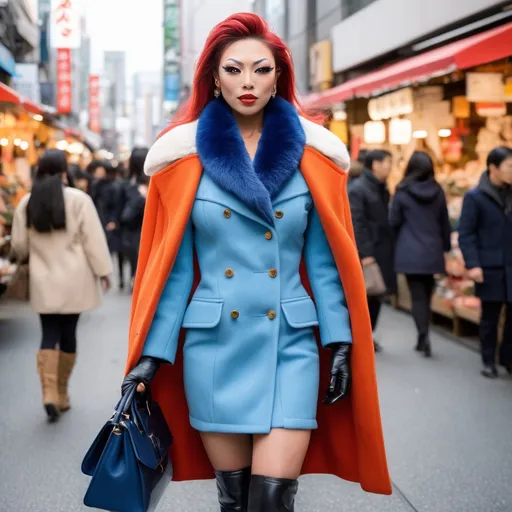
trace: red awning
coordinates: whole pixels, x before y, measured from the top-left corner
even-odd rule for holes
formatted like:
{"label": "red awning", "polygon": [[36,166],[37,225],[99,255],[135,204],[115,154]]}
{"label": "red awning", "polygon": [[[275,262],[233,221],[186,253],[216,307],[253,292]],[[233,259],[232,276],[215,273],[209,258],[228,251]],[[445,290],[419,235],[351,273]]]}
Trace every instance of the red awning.
{"label": "red awning", "polygon": [[432,77],[447,74],[456,69],[465,69],[502,59],[510,56],[512,45],[512,22],[506,24],[420,55],[415,56],[346,82],[329,90],[306,97],[304,103],[306,107],[321,108],[354,97],[368,96],[377,92],[398,87],[403,84],[415,81],[426,80]]}
{"label": "red awning", "polygon": [[5,103],[20,104],[20,97],[18,93],[13,89],[2,83],[0,83],[0,103]]}
{"label": "red awning", "polygon": [[38,105],[30,100],[26,99],[23,99],[21,103],[24,109],[33,114],[36,114],[41,115],[43,112],[42,108]]}

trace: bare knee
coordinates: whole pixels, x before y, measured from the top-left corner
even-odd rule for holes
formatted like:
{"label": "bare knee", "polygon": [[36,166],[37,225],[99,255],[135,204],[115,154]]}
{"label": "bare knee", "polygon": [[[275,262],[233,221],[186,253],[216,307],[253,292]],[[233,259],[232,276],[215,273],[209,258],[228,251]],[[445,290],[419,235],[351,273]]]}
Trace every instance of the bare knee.
{"label": "bare knee", "polygon": [[308,448],[311,435],[311,432],[307,430],[295,430],[273,429],[268,435],[255,435],[253,445],[252,470],[253,474],[268,476],[276,478],[284,478],[295,479],[299,477]]}
{"label": "bare knee", "polygon": [[209,459],[215,470],[222,471],[234,471],[245,468],[251,465],[252,451],[252,441],[251,436],[242,434],[210,433],[200,432],[201,438]]}

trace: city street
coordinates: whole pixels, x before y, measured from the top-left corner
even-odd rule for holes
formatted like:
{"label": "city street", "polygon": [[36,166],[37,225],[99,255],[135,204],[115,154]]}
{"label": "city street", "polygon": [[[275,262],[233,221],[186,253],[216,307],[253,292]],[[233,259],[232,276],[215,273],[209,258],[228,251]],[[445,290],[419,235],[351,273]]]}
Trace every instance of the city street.
{"label": "city street", "polygon": [[[413,351],[414,333],[412,321],[408,315],[385,308],[377,337],[385,349],[377,358],[383,419],[394,493],[390,498],[366,494],[358,486],[327,476],[302,477],[296,507],[297,512],[508,512],[512,511],[512,443],[510,436],[512,421],[512,379],[505,377],[491,382],[480,377],[479,355],[437,332],[432,335],[434,358],[425,361]],[[88,479],[80,473],[81,459],[98,430],[109,416],[116,401],[124,368],[130,297],[115,290],[110,292],[101,311],[83,315],[79,325],[78,365],[71,381],[72,409],[55,425],[48,425],[41,404],[35,356],[40,337],[37,317],[25,306],[2,302],[0,313],[0,512],[72,512],[88,510],[81,503]],[[214,481],[170,484],[161,511],[210,512],[218,511]]]}

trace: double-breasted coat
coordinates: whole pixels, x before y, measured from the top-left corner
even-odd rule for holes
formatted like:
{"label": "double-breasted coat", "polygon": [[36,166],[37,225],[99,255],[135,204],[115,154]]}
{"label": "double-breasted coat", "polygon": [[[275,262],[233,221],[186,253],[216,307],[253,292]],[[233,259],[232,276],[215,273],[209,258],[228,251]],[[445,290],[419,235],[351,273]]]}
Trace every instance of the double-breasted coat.
{"label": "double-breasted coat", "polygon": [[[231,111],[222,100],[212,100],[196,122],[176,128],[159,139],[148,155],[146,171],[152,175],[142,234],[140,258],[135,282],[130,333],[128,372],[143,354],[167,360],[173,365],[162,365],[152,387],[176,439],[172,452],[176,480],[213,477],[213,472],[195,431],[263,433],[274,427],[313,429],[319,424],[319,435],[314,435],[302,472],[330,472],[360,483],[372,492],[390,493],[377,400],[371,331],[361,268],[357,257],[346,193],[346,174],[315,150],[306,166],[308,150],[315,143],[341,166],[348,168],[348,155],[340,140],[316,124],[299,117],[293,106],[278,97],[266,107],[262,134],[254,161],[249,158]],[[329,352],[321,347],[333,342],[353,341],[354,392],[352,397],[329,408],[318,400],[325,392],[329,375]],[[330,166],[340,181],[327,188],[313,175]],[[346,436],[347,444],[337,454],[334,438]],[[325,225],[344,224],[345,233],[334,227],[327,236]],[[344,281],[355,280],[346,299]],[[341,258],[346,260],[343,270],[344,279],[340,279]],[[358,418],[351,401],[357,409],[368,416]]]}

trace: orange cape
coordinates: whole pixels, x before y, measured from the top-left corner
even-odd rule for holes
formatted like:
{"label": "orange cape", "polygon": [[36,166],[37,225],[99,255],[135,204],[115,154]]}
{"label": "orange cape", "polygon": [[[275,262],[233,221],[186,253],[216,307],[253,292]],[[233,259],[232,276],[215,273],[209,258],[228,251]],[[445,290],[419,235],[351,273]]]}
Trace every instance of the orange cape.
{"label": "orange cape", "polygon": [[[348,304],[353,335],[352,360],[353,381],[349,398],[330,406],[321,403],[328,385],[330,374],[330,351],[320,348],[321,378],[317,416],[318,429],[313,432],[309,449],[301,473],[335,474],[343,479],[359,483],[365,491],[382,494],[391,494],[392,490],[386,459],[379,407],[372,333],[368,311],[364,281],[355,243],[347,192],[347,175],[328,159],[310,147],[306,147],[300,167],[309,188],[336,262]],[[126,374],[138,363],[162,291],[174,264],[184,231],[192,209],[202,172],[198,155],[191,155],[175,162],[152,177],[144,217],[138,266],[134,287],[129,338],[129,349]],[[214,478],[214,473],[197,432],[191,428],[183,383],[183,349],[184,333],[182,329],[175,365],[162,365],[152,385],[153,396],[160,404],[174,437],[171,453],[174,471],[173,480],[178,481]],[[303,267],[301,273],[306,289],[312,294]],[[197,270],[194,289],[199,279]]]}

